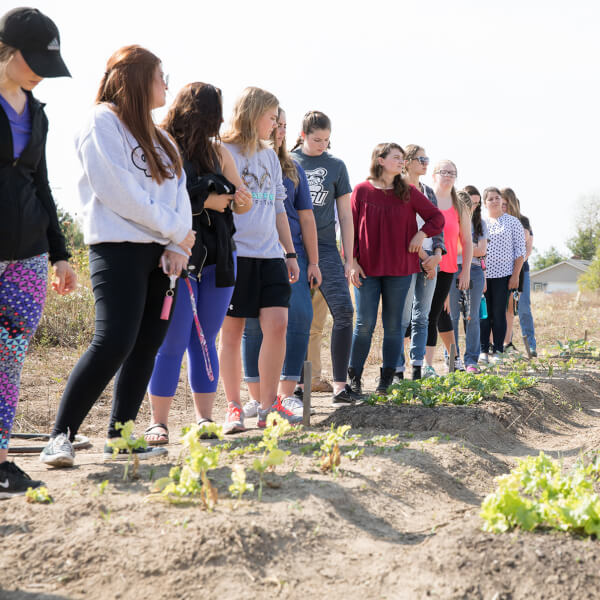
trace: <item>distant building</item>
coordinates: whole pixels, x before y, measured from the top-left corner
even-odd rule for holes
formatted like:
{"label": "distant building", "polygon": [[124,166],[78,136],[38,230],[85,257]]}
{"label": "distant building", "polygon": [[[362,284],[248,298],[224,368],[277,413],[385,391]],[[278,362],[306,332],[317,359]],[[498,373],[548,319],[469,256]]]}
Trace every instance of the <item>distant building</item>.
{"label": "distant building", "polygon": [[549,293],[556,292],[578,292],[577,280],[581,275],[587,271],[591,261],[570,258],[546,268],[536,271],[532,271],[530,275],[532,291],[541,291]]}

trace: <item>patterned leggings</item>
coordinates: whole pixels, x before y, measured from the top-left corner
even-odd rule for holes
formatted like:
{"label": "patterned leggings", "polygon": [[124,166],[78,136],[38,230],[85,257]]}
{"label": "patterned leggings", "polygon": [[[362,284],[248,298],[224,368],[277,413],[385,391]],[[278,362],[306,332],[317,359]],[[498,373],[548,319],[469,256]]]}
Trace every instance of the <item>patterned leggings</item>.
{"label": "patterned leggings", "polygon": [[29,342],[39,324],[46,296],[48,269],[48,255],[44,253],[35,257],[10,261],[0,261],[0,449],[7,449],[18,402],[20,377]]}

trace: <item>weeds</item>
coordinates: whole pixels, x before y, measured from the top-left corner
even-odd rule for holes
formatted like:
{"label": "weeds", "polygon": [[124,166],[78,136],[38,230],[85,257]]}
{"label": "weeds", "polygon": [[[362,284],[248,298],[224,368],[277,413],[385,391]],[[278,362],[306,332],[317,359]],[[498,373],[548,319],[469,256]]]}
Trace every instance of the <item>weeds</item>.
{"label": "weeds", "polygon": [[37,503],[48,504],[53,503],[53,498],[49,494],[47,487],[42,486],[35,488],[29,487],[25,493],[26,501],[29,503]]}
{"label": "weeds", "polygon": [[123,480],[127,480],[129,472],[130,465],[133,459],[132,479],[137,478],[137,473],[139,466],[139,459],[134,450],[147,447],[147,443],[143,437],[135,438],[133,432],[135,426],[133,421],[129,420],[124,424],[117,422],[115,426],[116,430],[121,432],[121,437],[112,439],[107,442],[107,445],[113,449],[113,459],[122,451],[128,452],[128,458],[124,469]]}

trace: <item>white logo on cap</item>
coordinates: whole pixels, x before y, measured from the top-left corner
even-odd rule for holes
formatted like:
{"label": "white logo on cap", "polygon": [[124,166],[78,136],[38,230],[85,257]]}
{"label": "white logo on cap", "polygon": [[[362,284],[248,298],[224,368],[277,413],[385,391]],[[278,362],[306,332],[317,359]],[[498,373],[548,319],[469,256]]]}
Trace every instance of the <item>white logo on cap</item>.
{"label": "white logo on cap", "polygon": [[55,38],[48,44],[47,48],[48,50],[59,51],[60,49],[59,43],[57,38]]}

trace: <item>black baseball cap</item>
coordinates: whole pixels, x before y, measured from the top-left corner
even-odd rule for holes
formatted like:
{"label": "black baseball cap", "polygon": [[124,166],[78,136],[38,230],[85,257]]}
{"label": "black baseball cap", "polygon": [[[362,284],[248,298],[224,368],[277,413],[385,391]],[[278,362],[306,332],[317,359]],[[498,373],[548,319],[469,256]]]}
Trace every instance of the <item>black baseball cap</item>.
{"label": "black baseball cap", "polygon": [[50,77],[71,76],[60,54],[60,38],[58,29],[52,20],[37,9],[26,7],[21,7],[10,10],[0,18],[0,42],[19,50],[27,64],[35,74],[41,77]]}

